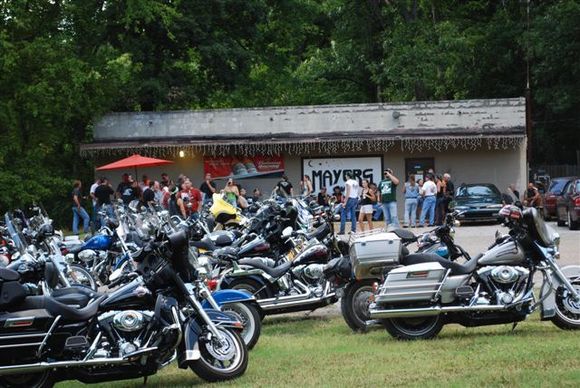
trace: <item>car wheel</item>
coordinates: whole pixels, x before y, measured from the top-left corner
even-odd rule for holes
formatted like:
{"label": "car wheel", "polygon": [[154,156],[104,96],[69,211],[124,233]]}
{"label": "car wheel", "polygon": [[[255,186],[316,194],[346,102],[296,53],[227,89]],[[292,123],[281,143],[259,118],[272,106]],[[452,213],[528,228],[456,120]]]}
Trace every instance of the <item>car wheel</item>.
{"label": "car wheel", "polygon": [[572,220],[572,217],[569,209],[567,212],[567,218],[568,228],[571,230],[575,230],[579,227],[578,226],[577,222]]}
{"label": "car wheel", "polygon": [[565,226],[566,222],[560,219],[560,215],[558,213],[557,218],[557,226]]}

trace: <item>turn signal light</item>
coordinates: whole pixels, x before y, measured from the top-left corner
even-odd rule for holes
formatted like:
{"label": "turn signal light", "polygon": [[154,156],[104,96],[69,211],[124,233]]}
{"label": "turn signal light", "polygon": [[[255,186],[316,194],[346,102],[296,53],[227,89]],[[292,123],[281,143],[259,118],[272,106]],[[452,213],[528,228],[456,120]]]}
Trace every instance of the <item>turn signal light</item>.
{"label": "turn signal light", "polygon": [[576,207],[580,207],[580,197],[576,197],[578,198],[575,198],[574,202]]}
{"label": "turn signal light", "polygon": [[218,282],[216,279],[207,279],[206,282],[207,287],[211,290],[213,291],[217,288]]}

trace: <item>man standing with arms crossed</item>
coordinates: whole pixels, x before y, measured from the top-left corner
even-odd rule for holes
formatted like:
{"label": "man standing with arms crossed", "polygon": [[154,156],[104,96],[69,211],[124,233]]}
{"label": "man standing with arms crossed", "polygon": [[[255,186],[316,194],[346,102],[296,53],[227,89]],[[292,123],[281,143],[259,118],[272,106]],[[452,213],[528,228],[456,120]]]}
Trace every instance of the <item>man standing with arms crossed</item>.
{"label": "man standing with arms crossed", "polygon": [[342,205],[341,217],[340,230],[339,234],[344,234],[345,230],[346,218],[347,214],[350,214],[351,224],[351,233],[356,233],[356,208],[358,203],[359,189],[359,185],[357,181],[352,178],[352,174],[348,172],[344,174],[346,179],[345,188],[345,193]]}
{"label": "man standing with arms crossed", "polygon": [[395,227],[399,227],[396,198],[396,188],[400,182],[398,178],[393,175],[393,171],[389,168],[384,170],[384,179],[379,183],[378,188],[380,195],[385,223],[386,228],[390,224]]}

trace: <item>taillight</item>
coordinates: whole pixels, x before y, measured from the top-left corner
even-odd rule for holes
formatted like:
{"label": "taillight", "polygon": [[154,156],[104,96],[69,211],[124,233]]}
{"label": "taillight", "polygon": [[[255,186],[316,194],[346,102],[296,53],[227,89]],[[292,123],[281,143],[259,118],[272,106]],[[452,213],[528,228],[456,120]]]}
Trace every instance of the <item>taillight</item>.
{"label": "taillight", "polygon": [[580,197],[576,197],[574,201],[576,207],[580,207]]}
{"label": "taillight", "polygon": [[216,289],[218,284],[218,280],[214,279],[207,279],[206,282],[207,287],[212,291]]}

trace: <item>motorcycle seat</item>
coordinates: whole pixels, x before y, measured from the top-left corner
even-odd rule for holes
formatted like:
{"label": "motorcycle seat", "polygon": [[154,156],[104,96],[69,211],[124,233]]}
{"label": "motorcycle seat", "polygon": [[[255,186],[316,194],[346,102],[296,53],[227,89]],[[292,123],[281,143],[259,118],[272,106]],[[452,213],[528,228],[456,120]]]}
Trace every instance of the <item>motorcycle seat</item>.
{"label": "motorcycle seat", "polygon": [[50,296],[29,296],[21,304],[17,306],[17,310],[24,310],[44,309],[49,312],[52,316],[62,316],[63,321],[76,322],[88,320],[97,314],[100,305],[107,297],[107,295],[102,295],[88,303],[84,308],[76,308],[63,303]]}
{"label": "motorcycle seat", "polygon": [[102,295],[88,288],[80,287],[67,287],[53,290],[51,296],[56,300],[62,303],[73,306],[84,307],[88,304],[90,300]]}
{"label": "motorcycle seat", "polygon": [[4,281],[5,282],[17,281],[21,278],[18,272],[10,269],[4,268],[0,268],[0,280]]}
{"label": "motorcycle seat", "polygon": [[84,244],[78,244],[80,245],[75,245],[66,249],[69,251],[67,252],[71,254],[75,254],[75,255],[81,252],[83,249]]}
{"label": "motorcycle seat", "polygon": [[409,265],[424,263],[437,262],[443,267],[447,269],[451,269],[450,275],[463,275],[472,273],[476,269],[478,260],[483,254],[479,254],[463,264],[457,263],[441,257],[435,254],[429,253],[414,253],[416,254],[411,254],[402,258],[402,265]]}
{"label": "motorcycle seat", "polygon": [[280,277],[288,271],[292,265],[292,262],[287,262],[276,267],[272,268],[265,264],[262,260],[258,259],[243,259],[239,261],[239,265],[245,265],[260,269],[267,273],[270,277],[276,278]]}
{"label": "motorcycle seat", "polygon": [[201,240],[199,241],[190,241],[190,245],[194,247],[199,249],[203,249],[208,251],[212,251],[216,249],[216,247],[213,243]]}
{"label": "motorcycle seat", "polygon": [[319,227],[311,232],[305,234],[305,236],[307,240],[311,240],[315,238],[320,241],[330,233],[330,229],[326,223],[325,223]]}
{"label": "motorcycle seat", "polygon": [[395,229],[391,232],[398,236],[403,244],[413,242],[417,240],[417,236],[412,232],[408,230],[402,229],[398,228],[400,229]]}

